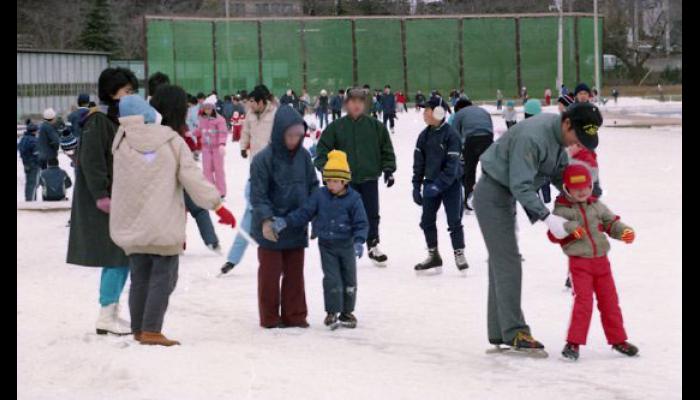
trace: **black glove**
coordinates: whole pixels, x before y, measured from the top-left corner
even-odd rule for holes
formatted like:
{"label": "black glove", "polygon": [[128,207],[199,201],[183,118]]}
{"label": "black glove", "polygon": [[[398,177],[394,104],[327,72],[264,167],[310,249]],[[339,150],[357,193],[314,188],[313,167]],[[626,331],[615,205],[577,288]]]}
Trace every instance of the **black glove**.
{"label": "black glove", "polygon": [[421,189],[420,185],[414,185],[413,192],[413,200],[417,205],[422,206],[423,202],[423,199],[421,193]]}
{"label": "black glove", "polygon": [[384,183],[389,187],[393,186],[394,182],[394,180],[393,173],[389,171],[384,171]]}
{"label": "black glove", "polygon": [[248,154],[247,155],[247,150],[243,149],[242,148],[241,153],[242,158],[247,158]]}

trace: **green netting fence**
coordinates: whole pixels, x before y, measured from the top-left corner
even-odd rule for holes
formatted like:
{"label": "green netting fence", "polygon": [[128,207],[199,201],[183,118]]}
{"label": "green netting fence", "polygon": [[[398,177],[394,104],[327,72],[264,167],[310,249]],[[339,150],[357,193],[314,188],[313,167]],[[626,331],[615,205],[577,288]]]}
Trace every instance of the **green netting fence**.
{"label": "green netting fence", "polygon": [[[191,93],[217,90],[221,95],[251,88],[262,81],[277,97],[290,88],[299,93],[305,88],[313,95],[324,89],[330,92],[353,85],[369,84],[374,89],[388,84],[412,97],[418,89],[426,93],[435,88],[444,94],[453,89],[462,89],[472,98],[478,100],[494,99],[498,88],[508,97],[516,97],[521,87],[526,86],[531,97],[541,97],[546,87],[556,93],[558,17],[554,14],[526,15],[479,15],[395,17],[313,17],[252,19],[248,18],[212,19],[172,17],[145,17],[146,74],[162,71]],[[594,77],[593,19],[591,14],[566,13],[563,22],[564,82],[569,87],[583,80],[592,85]],[[602,20],[599,26],[602,41]]]}

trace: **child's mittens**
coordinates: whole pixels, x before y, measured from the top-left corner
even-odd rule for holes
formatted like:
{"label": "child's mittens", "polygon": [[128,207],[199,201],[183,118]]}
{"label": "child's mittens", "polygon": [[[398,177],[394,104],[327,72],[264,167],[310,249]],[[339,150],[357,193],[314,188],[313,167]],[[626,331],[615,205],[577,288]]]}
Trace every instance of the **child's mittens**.
{"label": "child's mittens", "polygon": [[222,205],[217,208],[215,212],[219,217],[220,218],[218,222],[222,224],[229,225],[233,228],[235,228],[236,224],[236,220],[233,214],[227,209]]}
{"label": "child's mittens", "polygon": [[275,233],[275,234],[279,235],[279,233],[287,227],[287,224],[285,219],[281,218],[273,218],[272,223],[272,228]]}
{"label": "child's mittens", "polygon": [[357,258],[361,258],[363,254],[363,250],[364,248],[363,243],[359,242],[357,242],[354,244],[354,248],[355,254]]}
{"label": "child's mittens", "polygon": [[558,239],[562,239],[566,238],[569,234],[566,230],[564,226],[567,220],[559,216],[553,214],[549,214],[543,221],[547,226],[554,237]]}
{"label": "child's mittens", "polygon": [[621,240],[627,244],[631,244],[634,240],[635,238],[635,234],[633,230],[629,228],[625,228],[627,229],[624,229],[621,236]]}
{"label": "child's mittens", "polygon": [[571,234],[576,240],[580,239],[586,235],[585,228],[578,226]]}

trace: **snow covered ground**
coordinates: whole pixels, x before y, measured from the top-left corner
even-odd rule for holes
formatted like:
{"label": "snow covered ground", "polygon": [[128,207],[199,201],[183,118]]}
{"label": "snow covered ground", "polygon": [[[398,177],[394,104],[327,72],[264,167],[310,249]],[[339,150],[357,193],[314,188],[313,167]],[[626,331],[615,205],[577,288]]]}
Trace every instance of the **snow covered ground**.
{"label": "snow covered ground", "polygon": [[[487,354],[486,325],[487,254],[474,215],[463,216],[470,270],[465,278],[453,267],[444,214],[439,215],[440,250],[447,263],[441,276],[416,277],[412,266],[425,257],[425,246],[419,224],[420,209],[412,203],[410,177],[415,139],[423,125],[420,115],[412,110],[398,115],[396,134],[392,137],[398,158],[397,182],[391,189],[381,185],[381,246],[391,259],[387,269],[376,269],[365,256],[358,262],[358,329],[329,331],[323,327],[322,277],[316,241],[312,242],[306,254],[306,288],[310,329],[259,329],[256,302],[256,251],[250,247],[242,263],[224,278],[215,278],[224,258],[205,249],[193,220],[189,220],[187,253],[180,259],[180,278],[167,312],[164,333],[183,342],[182,346],[170,348],[140,346],[129,337],[98,337],[94,332],[99,270],[67,265],[65,261],[69,212],[17,211],[17,382],[19,399],[316,399],[339,398],[372,399],[514,399],[681,399],[681,317],[682,127],[643,129],[602,128],[599,158],[605,202],[635,229],[639,239],[630,246],[614,240],[610,255],[630,340],[640,347],[640,357],[629,359],[612,352],[606,344],[596,310],[588,341],[577,364],[562,361],[559,354],[564,342],[572,296],[563,290],[567,262],[560,249],[547,241],[543,224],[530,225],[521,211],[519,215],[521,252],[524,256],[523,308],[534,335],[546,345],[551,357],[541,360]],[[238,156],[238,144],[229,144],[226,162],[229,187],[228,204],[239,217],[244,206],[242,192],[249,164]],[[226,250],[234,238],[231,230],[219,225],[215,227]],[[18,158],[17,181],[18,202],[22,197],[24,176]],[[498,130],[506,128],[500,116],[493,116]],[[122,300],[125,313],[128,285]]]}

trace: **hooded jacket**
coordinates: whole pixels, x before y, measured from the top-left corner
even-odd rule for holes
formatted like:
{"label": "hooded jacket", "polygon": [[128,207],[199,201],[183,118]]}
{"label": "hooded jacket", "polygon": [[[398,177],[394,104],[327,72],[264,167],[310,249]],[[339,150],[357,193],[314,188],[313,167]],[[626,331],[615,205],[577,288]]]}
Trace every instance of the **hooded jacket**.
{"label": "hooded jacket", "polygon": [[268,145],[271,135],[274,118],[277,111],[277,107],[269,101],[261,113],[252,112],[252,111],[246,113],[246,117],[243,126],[240,142],[240,149],[249,149],[251,158]]}
{"label": "hooded jacket", "polygon": [[548,230],[549,241],[560,244],[565,254],[572,256],[591,258],[604,256],[608,253],[610,246],[605,234],[616,239],[620,239],[624,230],[630,227],[619,220],[621,219],[611,211],[601,202],[596,198],[592,196],[584,203],[572,202],[561,194],[556,200],[553,214],[569,220],[564,225],[567,232],[571,234],[579,227],[584,227],[585,235],[579,239],[575,239],[572,235],[560,240],[555,238]]}
{"label": "hooded jacket", "polygon": [[250,201],[253,212],[251,234],[263,249],[280,250],[308,247],[307,225],[285,229],[280,234],[277,242],[267,241],[262,234],[262,222],[274,216],[284,217],[292,211],[306,204],[310,195],[318,189],[319,183],[309,152],[302,149],[302,139],[295,150],[291,151],[286,148],[284,141],[284,132],[291,126],[297,124],[306,125],[300,114],[290,107],[280,107],[275,114],[270,143],[253,158],[250,171],[251,186]]}
{"label": "hooded jacket", "polygon": [[225,120],[222,116],[217,114],[215,117],[209,116],[203,114],[198,117],[198,125],[194,133],[198,140],[198,146],[206,148],[217,148],[221,145],[226,145],[228,131]]}
{"label": "hooded jacket", "polygon": [[208,209],[213,209],[220,204],[219,192],[212,184],[205,180],[186,143],[174,130],[166,126],[145,123],[142,114],[119,118],[120,126],[112,143],[113,163],[112,202],[109,217],[110,237],[128,255],[138,253],[167,256],[179,254],[185,241],[186,211],[184,201],[183,187],[198,206]]}

